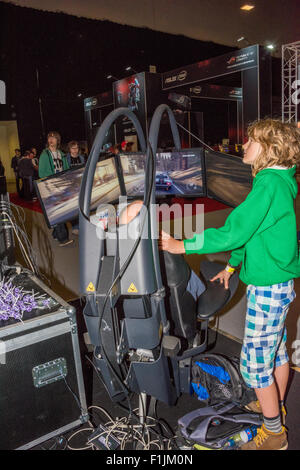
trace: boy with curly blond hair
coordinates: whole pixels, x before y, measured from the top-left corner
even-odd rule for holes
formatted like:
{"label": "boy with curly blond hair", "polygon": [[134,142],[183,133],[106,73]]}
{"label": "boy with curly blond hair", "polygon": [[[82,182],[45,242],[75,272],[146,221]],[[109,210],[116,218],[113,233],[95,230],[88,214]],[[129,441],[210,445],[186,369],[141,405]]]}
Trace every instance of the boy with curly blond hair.
{"label": "boy with curly blond hair", "polygon": [[264,422],[253,441],[243,445],[242,450],[285,450],[288,446],[286,430],[283,426],[285,416],[284,401],[289,374],[289,360],[286,348],[286,332],[285,321],[291,302],[295,299],[294,278],[300,277],[300,263],[294,202],[299,188],[295,177],[296,165],[300,159],[300,133],[296,126],[271,119],[266,119],[252,123],[248,129],[248,142],[243,146],[244,152],[243,163],[251,165],[254,178],[252,190],[244,201],[231,212],[223,227],[218,229],[210,228],[188,240],[180,241],[163,232],[160,243],[162,249],[175,253],[196,253],[200,254],[233,251],[225,269],[216,275],[211,281],[219,280],[227,289],[230,276],[241,263],[240,279],[247,285],[247,311],[244,336],[240,362],[240,370],[247,385],[255,389],[257,401],[251,404],[252,410],[262,412]]}

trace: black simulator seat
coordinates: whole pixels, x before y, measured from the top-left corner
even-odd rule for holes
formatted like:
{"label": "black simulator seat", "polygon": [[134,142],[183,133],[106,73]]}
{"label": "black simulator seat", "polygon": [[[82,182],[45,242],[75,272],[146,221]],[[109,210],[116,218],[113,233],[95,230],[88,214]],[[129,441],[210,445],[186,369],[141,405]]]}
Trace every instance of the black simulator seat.
{"label": "black simulator seat", "polygon": [[[171,333],[187,340],[189,346],[193,348],[183,353],[184,358],[195,354],[197,347],[197,355],[206,350],[207,346],[207,332],[209,320],[215,315],[217,315],[233,296],[238,286],[239,278],[236,272],[231,277],[229,283],[229,288],[227,289],[218,281],[211,282],[210,279],[214,277],[217,273],[224,269],[224,265],[209,261],[203,261],[200,266],[200,276],[206,286],[206,290],[201,294],[197,301],[194,298],[186,289],[191,273],[191,269],[182,255],[175,255],[165,251],[160,257],[163,282],[167,288],[166,299],[166,309],[171,325]],[[201,330],[206,334],[203,343],[199,344]],[[201,320],[201,328],[197,328]]]}
{"label": "black simulator seat", "polygon": [[197,304],[194,298],[186,289],[192,271],[182,255],[177,255],[164,251],[160,255],[160,261],[163,283],[166,289],[166,309],[169,321],[171,322],[171,333],[177,336],[190,340],[194,339],[197,327]]}

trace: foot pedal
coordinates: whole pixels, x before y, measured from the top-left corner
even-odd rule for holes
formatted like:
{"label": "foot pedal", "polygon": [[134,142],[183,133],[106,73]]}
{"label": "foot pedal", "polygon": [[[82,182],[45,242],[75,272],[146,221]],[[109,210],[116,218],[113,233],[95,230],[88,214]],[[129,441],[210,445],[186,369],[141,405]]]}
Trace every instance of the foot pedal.
{"label": "foot pedal", "polygon": [[164,336],[162,341],[162,345],[164,353],[167,357],[173,357],[177,356],[181,348],[181,342],[179,338],[172,336]]}

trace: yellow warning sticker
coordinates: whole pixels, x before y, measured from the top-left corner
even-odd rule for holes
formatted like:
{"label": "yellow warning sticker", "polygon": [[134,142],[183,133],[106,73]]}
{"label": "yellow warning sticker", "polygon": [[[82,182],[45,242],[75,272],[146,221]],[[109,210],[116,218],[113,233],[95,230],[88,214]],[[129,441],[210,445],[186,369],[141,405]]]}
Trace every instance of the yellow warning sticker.
{"label": "yellow warning sticker", "polygon": [[95,292],[95,287],[91,281],[86,289],[87,292]]}
{"label": "yellow warning sticker", "polygon": [[128,289],[128,293],[137,293],[138,291],[135,285],[133,284],[135,283],[131,283]]}

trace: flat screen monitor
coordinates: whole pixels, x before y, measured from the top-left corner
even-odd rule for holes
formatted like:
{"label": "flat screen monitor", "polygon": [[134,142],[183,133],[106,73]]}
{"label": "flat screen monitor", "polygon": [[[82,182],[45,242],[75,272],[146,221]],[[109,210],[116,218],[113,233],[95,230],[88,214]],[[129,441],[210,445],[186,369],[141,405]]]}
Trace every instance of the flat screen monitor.
{"label": "flat screen monitor", "polygon": [[[35,184],[37,192],[46,220],[48,226],[52,227],[58,224],[72,220],[78,217],[79,209],[79,195],[82,176],[84,171],[84,167],[68,170],[46,178],[36,181]],[[94,179],[91,200],[91,210],[95,210],[100,204],[106,204],[118,201],[121,191],[114,158],[108,158],[97,163]]]}
{"label": "flat screen monitor", "polygon": [[[203,158],[203,149],[184,149],[179,151],[167,152],[161,152],[156,154],[156,173],[155,178],[156,196],[159,197],[169,195],[173,196],[198,197],[206,195],[205,184]],[[121,154],[121,162],[127,196],[140,197],[144,196],[144,183],[146,163],[146,156],[142,153]]]}
{"label": "flat screen monitor", "polygon": [[252,179],[251,166],[244,164],[240,157],[212,151],[208,150],[205,154],[206,182],[208,196],[218,200],[230,206],[235,207],[241,203],[248,195],[252,188]]}

